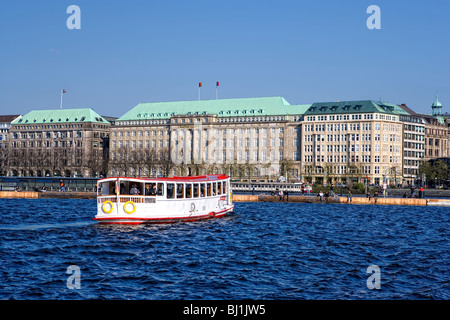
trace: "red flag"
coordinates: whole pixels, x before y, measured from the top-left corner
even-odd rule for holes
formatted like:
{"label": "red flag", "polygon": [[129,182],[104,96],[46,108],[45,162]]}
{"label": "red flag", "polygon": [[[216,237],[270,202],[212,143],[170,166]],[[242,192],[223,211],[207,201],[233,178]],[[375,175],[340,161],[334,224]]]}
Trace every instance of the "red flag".
{"label": "red flag", "polygon": [[67,92],[64,88],[62,91],[62,93],[66,93]]}
{"label": "red flag", "polygon": [[219,85],[219,82],[216,82],[216,87],[220,86]]}
{"label": "red flag", "polygon": [[202,87],[202,82],[199,82],[199,87]]}

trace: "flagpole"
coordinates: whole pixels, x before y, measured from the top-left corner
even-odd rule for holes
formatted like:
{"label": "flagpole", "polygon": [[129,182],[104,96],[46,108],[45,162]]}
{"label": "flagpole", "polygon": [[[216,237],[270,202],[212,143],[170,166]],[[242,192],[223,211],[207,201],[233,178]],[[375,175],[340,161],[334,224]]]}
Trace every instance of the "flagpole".
{"label": "flagpole", "polygon": [[62,89],[60,94],[61,94],[60,100],[61,98],[60,103],[60,109],[62,110],[63,96],[63,91]]}

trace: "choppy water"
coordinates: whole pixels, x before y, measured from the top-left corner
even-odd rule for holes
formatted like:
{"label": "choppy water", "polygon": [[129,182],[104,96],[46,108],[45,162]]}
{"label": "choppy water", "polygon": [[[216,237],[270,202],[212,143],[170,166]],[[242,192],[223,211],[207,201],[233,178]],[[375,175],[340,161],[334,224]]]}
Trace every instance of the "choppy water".
{"label": "choppy water", "polygon": [[[222,219],[167,225],[113,226],[100,225],[91,220],[95,213],[95,200],[63,200],[49,199],[31,200],[1,199],[0,244],[1,262],[0,271],[0,299],[245,299],[450,299],[449,219],[450,209],[442,207],[420,207],[326,204],[272,203],[236,203],[235,214]],[[380,290],[367,288],[367,269],[372,264],[380,267]],[[73,264],[80,268],[80,289],[68,289],[67,284],[67,268]]]}

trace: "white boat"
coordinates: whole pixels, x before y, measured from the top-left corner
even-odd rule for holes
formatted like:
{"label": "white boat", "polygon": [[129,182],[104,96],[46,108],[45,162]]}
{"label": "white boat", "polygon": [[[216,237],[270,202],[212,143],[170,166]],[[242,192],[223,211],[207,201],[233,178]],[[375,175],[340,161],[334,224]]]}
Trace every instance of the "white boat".
{"label": "white boat", "polygon": [[97,183],[97,214],[93,220],[103,223],[114,224],[168,223],[183,221],[193,221],[205,219],[222,217],[234,210],[231,191],[230,178],[225,175],[204,175],[206,176],[162,178],[142,178],[116,177],[100,179]]}

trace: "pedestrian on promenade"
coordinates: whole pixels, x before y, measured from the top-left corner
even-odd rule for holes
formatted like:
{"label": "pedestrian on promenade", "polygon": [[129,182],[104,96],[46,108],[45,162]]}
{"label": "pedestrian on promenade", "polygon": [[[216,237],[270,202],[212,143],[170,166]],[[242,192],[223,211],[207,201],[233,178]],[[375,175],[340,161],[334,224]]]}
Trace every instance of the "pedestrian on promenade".
{"label": "pedestrian on promenade", "polygon": [[415,198],[415,189],[413,185],[411,188],[411,198]]}
{"label": "pedestrian on promenade", "polygon": [[281,189],[279,192],[279,201],[281,201],[283,196],[283,192]]}
{"label": "pedestrian on promenade", "polygon": [[376,205],[379,196],[378,191],[375,191],[374,196],[375,203]]}
{"label": "pedestrian on promenade", "polygon": [[348,192],[347,198],[347,202],[352,202],[352,194],[350,190]]}
{"label": "pedestrian on promenade", "polygon": [[324,195],[322,191],[321,190],[318,194],[318,196],[321,203],[323,199],[323,195]]}
{"label": "pedestrian on promenade", "polygon": [[283,202],[285,197],[286,197],[286,200],[289,201],[288,196],[289,198],[288,193],[288,191],[286,191],[288,190],[284,191],[283,198]]}
{"label": "pedestrian on promenade", "polygon": [[62,192],[65,192],[65,186],[63,180],[60,180],[60,190],[58,191]]}

